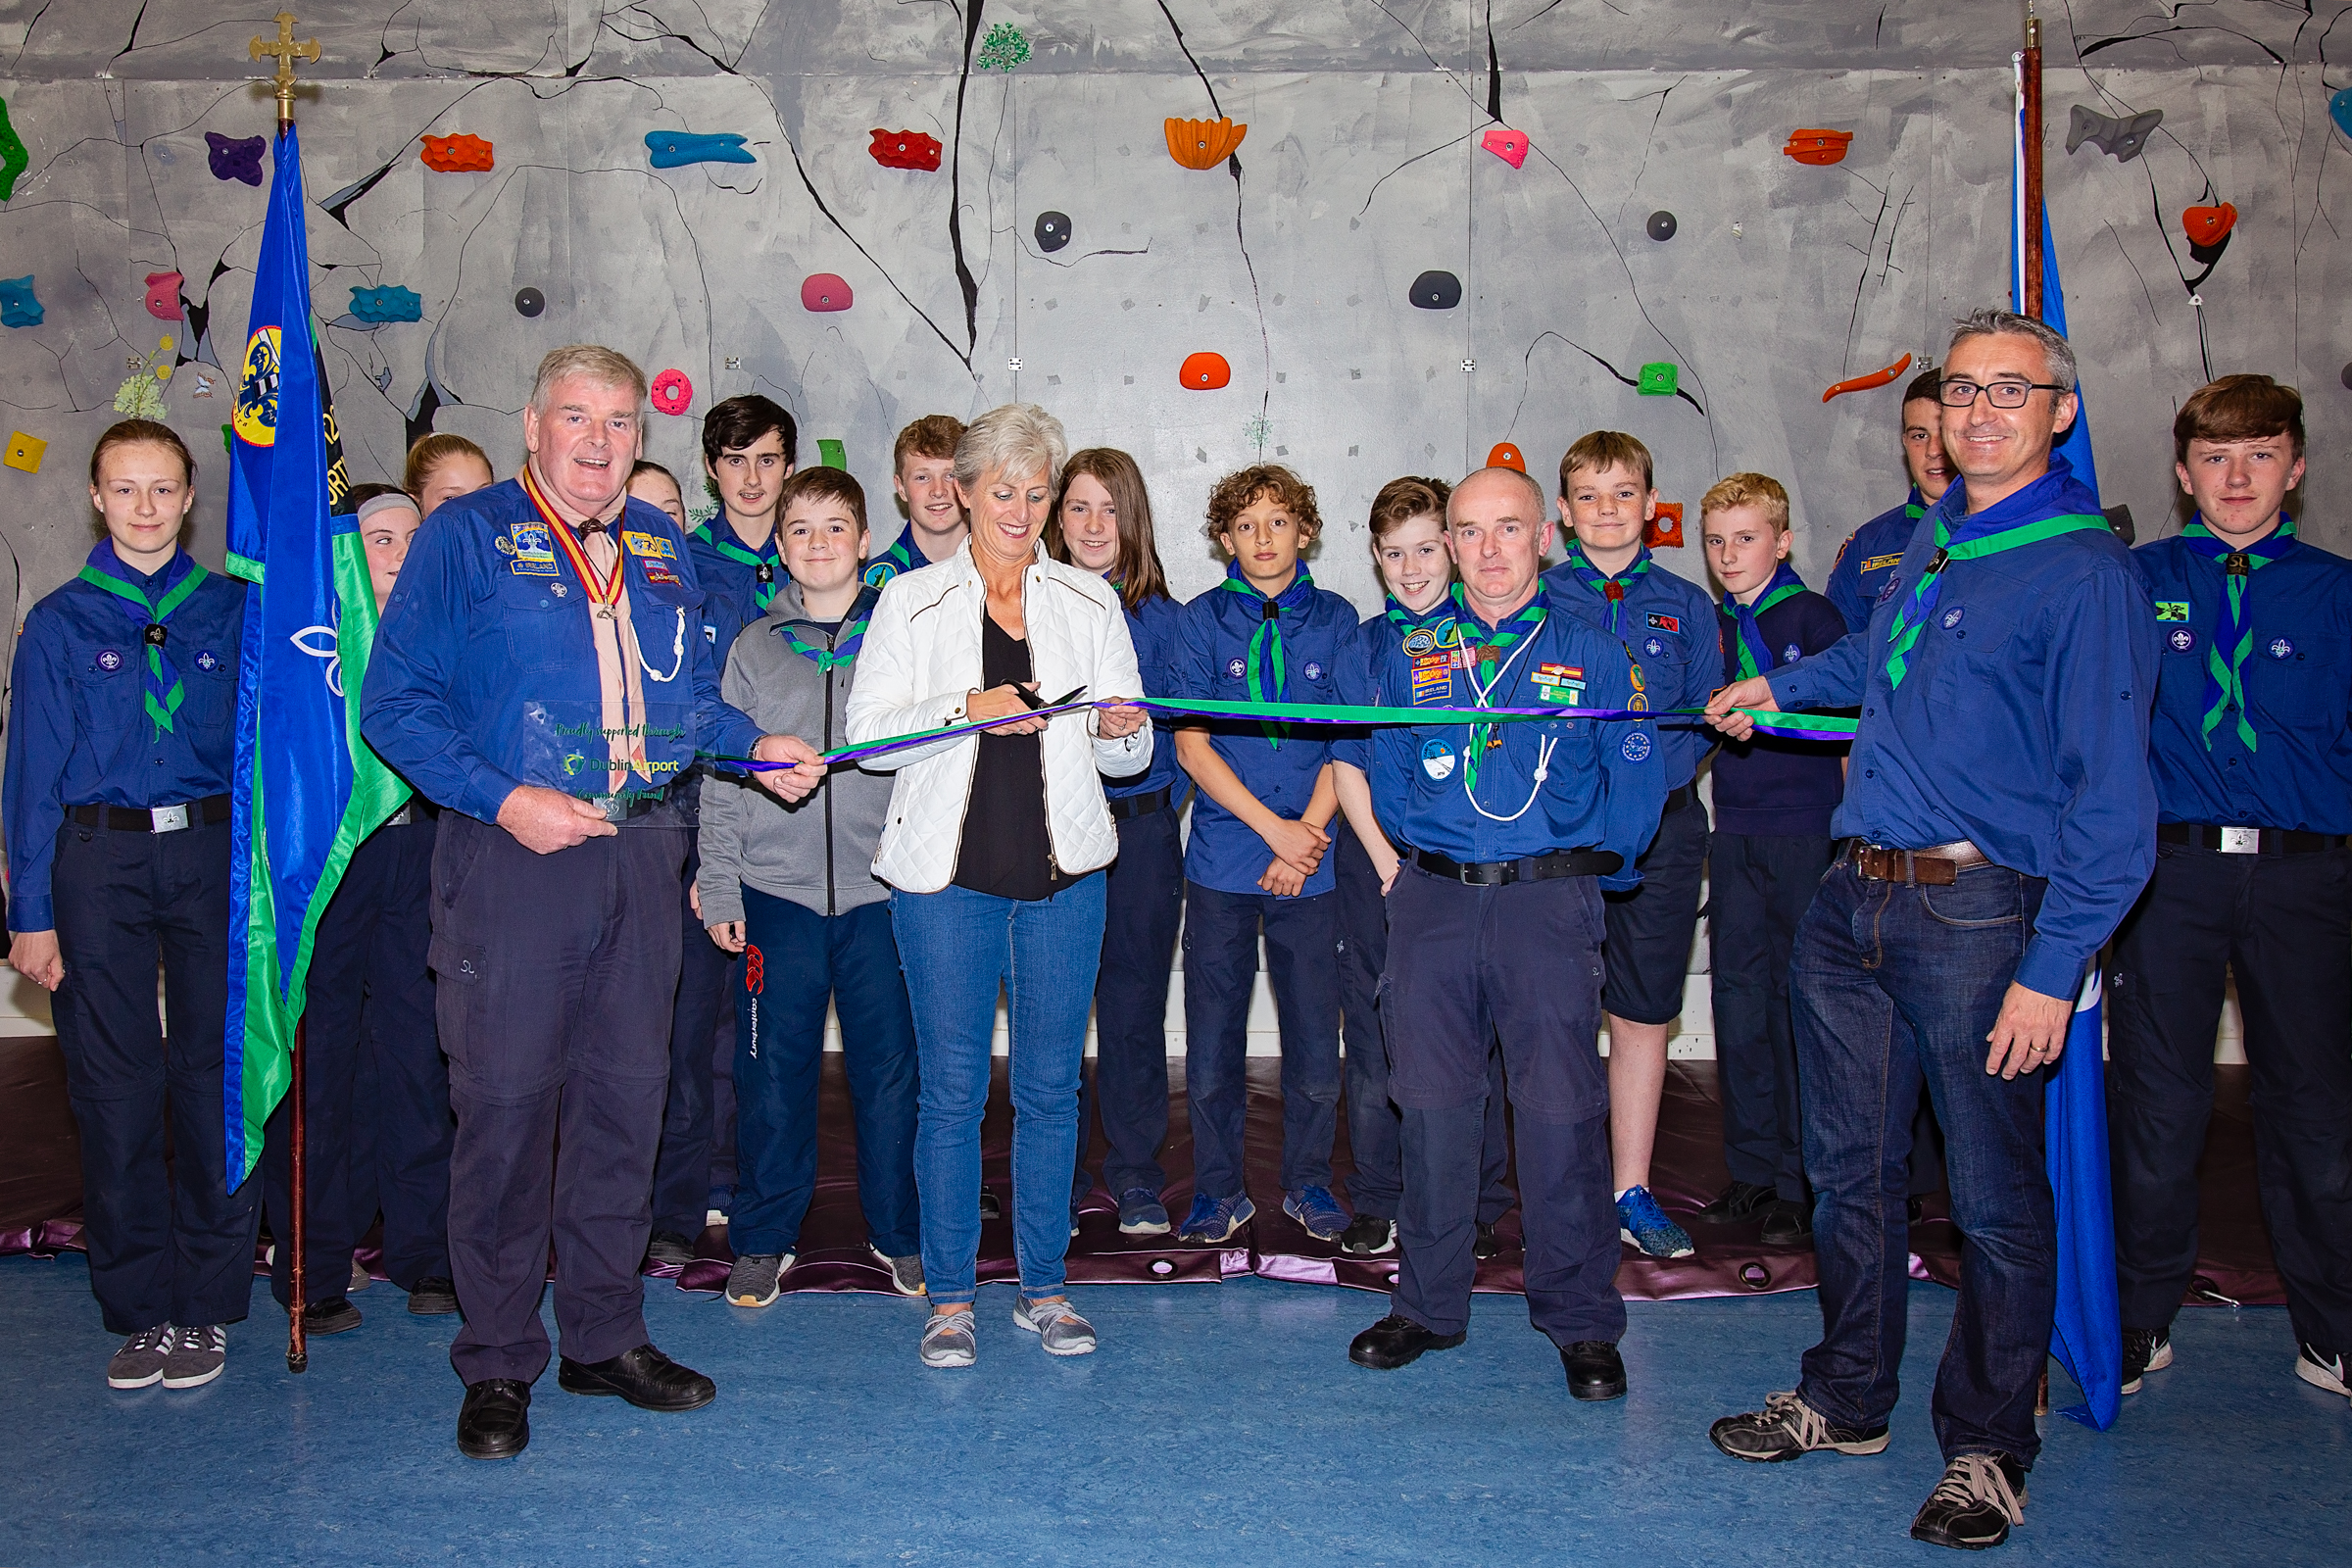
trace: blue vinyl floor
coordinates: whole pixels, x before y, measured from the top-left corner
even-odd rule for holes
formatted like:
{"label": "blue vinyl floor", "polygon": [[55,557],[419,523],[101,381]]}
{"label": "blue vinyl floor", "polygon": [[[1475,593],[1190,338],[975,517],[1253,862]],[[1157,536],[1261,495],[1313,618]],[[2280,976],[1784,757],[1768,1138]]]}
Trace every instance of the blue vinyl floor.
{"label": "blue vinyl floor", "polygon": [[[1787,1386],[1819,1322],[1811,1294],[1635,1305],[1626,1346],[1632,1396],[1607,1406],[1577,1406],[1518,1298],[1479,1297],[1468,1345],[1390,1375],[1347,1364],[1346,1341],[1383,1310],[1377,1296],[1243,1278],[1220,1286],[1102,1287],[1073,1293],[1104,1338],[1098,1355],[1054,1362],[1009,1324],[1010,1288],[983,1289],[979,1366],[941,1374],[915,1361],[920,1303],[874,1297],[792,1295],[757,1313],[650,1283],[649,1316],[658,1344],[719,1381],[719,1401],[689,1416],[657,1416],[537,1385],[530,1450],[503,1464],[465,1461],[452,1443],[460,1388],[445,1359],[455,1319],[412,1319],[393,1286],[361,1293],[362,1328],[315,1345],[307,1376],[285,1372],[282,1318],[257,1280],[253,1317],[232,1332],[228,1373],[202,1391],[113,1393],[101,1376],[110,1351],[79,1257],[0,1259],[6,1462],[0,1465],[0,1565],[804,1563],[1318,1564],[1322,1563],[1868,1564],[1949,1561],[1904,1533],[1938,1473],[1926,1397],[1954,1298],[1939,1286],[1914,1285],[1905,1398],[1886,1455],[1743,1467],[1709,1446],[1706,1423]],[[2017,1564],[2347,1564],[2352,1551],[2352,1404],[2296,1383],[2283,1310],[2187,1310],[2176,1330],[2178,1356],[2106,1436],[2052,1416],[2025,1525],[1995,1560]]]}

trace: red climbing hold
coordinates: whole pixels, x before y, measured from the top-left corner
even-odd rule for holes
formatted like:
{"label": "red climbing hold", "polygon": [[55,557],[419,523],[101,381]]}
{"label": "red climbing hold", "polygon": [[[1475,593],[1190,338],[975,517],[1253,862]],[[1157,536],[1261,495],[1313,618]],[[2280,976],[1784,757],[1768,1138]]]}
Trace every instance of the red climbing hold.
{"label": "red climbing hold", "polygon": [[937,137],[915,130],[890,130],[877,127],[871,133],[870,154],[876,162],[887,168],[921,171],[936,171],[941,167],[943,147]]}
{"label": "red climbing hold", "polygon": [[693,385],[684,372],[674,368],[662,370],[654,378],[650,390],[650,401],[657,410],[666,415],[675,416],[683,414],[692,403]]}
{"label": "red climbing hold", "polygon": [[847,281],[837,274],[817,273],[806,278],[801,289],[801,301],[805,310],[813,313],[841,312],[850,309],[854,302],[854,293]]}
{"label": "red climbing hold", "polygon": [[2193,247],[2211,247],[2220,243],[2232,229],[2239,214],[2232,204],[2223,203],[2217,206],[2198,206],[2187,208],[2182,215],[2183,230]]}
{"label": "red climbing hold", "polygon": [[1651,548],[1686,546],[1683,528],[1684,507],[1679,503],[1660,503],[1656,506],[1654,518],[1644,525],[1644,543]]}
{"label": "red climbing hold", "polygon": [[493,144],[474,134],[461,133],[447,136],[424,135],[420,138],[423,145],[419,160],[428,168],[440,172],[487,172],[493,169]]}
{"label": "red climbing hold", "polygon": [[1523,473],[1527,471],[1524,456],[1513,443],[1503,442],[1493,446],[1487,459],[1486,467],[1507,467]]}
{"label": "red climbing hold", "polygon": [[1814,166],[1834,165],[1843,160],[1852,140],[1852,133],[1829,129],[1801,128],[1791,132],[1782,151],[1787,156],[1797,162]]}
{"label": "red climbing hold", "polygon": [[1222,389],[1230,384],[1231,368],[1224,357],[1214,352],[1200,351],[1188,356],[1180,368],[1180,381],[1188,390],[1207,390]]}
{"label": "red climbing hold", "polygon": [[1522,167],[1530,149],[1529,139],[1524,133],[1501,126],[1495,126],[1486,131],[1481,144],[1483,148],[1517,169]]}

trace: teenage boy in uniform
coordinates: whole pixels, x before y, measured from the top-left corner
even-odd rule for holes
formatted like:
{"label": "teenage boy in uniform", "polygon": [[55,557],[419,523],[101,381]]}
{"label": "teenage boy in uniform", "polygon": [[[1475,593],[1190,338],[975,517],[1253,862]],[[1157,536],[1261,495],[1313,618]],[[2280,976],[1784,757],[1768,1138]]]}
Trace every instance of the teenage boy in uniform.
{"label": "teenage boy in uniform", "polygon": [[894,443],[894,494],[907,517],[907,524],[891,547],[867,565],[863,581],[879,590],[900,573],[947,561],[967,536],[970,523],[954,488],[955,452],[966,426],[948,415],[929,415],[912,421],[899,432]]}
{"label": "teenage boy in uniform", "polygon": [[1911,487],[1907,500],[1864,523],[1841,546],[1824,589],[1851,632],[1866,629],[1872,609],[1890,583],[1904,552],[1929,508],[1936,504],[1955,476],[1940,434],[1939,370],[1926,368],[1907,385],[1900,411],[1902,453]]}

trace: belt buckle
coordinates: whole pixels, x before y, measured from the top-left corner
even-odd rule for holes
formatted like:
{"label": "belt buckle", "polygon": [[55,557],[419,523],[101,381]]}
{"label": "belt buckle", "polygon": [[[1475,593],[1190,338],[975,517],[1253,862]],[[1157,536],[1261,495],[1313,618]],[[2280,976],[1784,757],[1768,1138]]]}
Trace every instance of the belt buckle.
{"label": "belt buckle", "polygon": [[413,819],[413,806],[404,805],[396,813],[388,819],[385,825],[390,826],[403,826],[410,825]]}
{"label": "belt buckle", "polygon": [[2220,837],[2220,853],[2235,855],[2255,855],[2260,853],[2260,827],[2224,826],[2219,829]]}
{"label": "belt buckle", "polygon": [[186,804],[150,808],[151,831],[158,834],[187,829],[190,824],[189,808]]}
{"label": "belt buckle", "polygon": [[607,821],[616,824],[624,823],[628,818],[629,799],[623,794],[616,793],[586,798],[587,803],[599,808]]}

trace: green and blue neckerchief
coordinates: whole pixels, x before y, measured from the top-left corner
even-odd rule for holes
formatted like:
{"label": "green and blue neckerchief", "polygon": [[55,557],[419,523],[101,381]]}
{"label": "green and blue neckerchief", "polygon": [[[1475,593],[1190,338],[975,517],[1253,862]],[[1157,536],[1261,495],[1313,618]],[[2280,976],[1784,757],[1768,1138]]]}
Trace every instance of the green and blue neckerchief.
{"label": "green and blue neckerchief", "polygon": [[1407,635],[1426,625],[1439,635],[1440,645],[1446,645],[1445,633],[1447,626],[1456,618],[1456,609],[1449,592],[1416,614],[1392,593],[1385,596],[1385,618],[1401,634]]}
{"label": "green and blue neckerchief", "polygon": [[866,586],[877,590],[885,586],[900,573],[917,569],[933,564],[915,547],[913,526],[910,521],[890,548],[867,564],[862,578]]}
{"label": "green and blue neckerchief", "polygon": [[2255,639],[2243,602],[2252,572],[2291,552],[2296,545],[2294,520],[2281,513],[2277,529],[2253,545],[2237,550],[2214,534],[2198,514],[2183,528],[2182,537],[2193,554],[2222,564],[2225,587],[2207,656],[2206,710],[2202,718],[2202,736],[2210,752],[2213,734],[2227,711],[2234,710],[2237,736],[2249,752],[2257,751],[2257,735],[2249,720],[2243,671]]}
{"label": "green and blue neckerchief", "polygon": [[[2078,531],[2109,531],[2107,518],[2095,514],[2070,514],[2039,517],[1993,529],[1955,544],[1949,516],[1939,505],[1936,514],[1936,550],[1908,599],[1889,625],[1886,669],[1890,690],[1899,688],[1909,669],[1909,657],[1939,598],[1942,571],[1952,563],[1979,560]],[[1962,519],[1964,531],[1974,519]]]}
{"label": "green and blue neckerchief", "polygon": [[[1314,586],[1306,564],[1299,562],[1293,581],[1280,596],[1269,598],[1247,579],[1237,563],[1229,563],[1226,578],[1218,588],[1250,596],[1260,606],[1260,619],[1248,644],[1246,662],[1248,688],[1251,702],[1287,701],[1287,668],[1280,615],[1285,607],[1302,614],[1312,601]],[[1275,722],[1260,725],[1273,748],[1279,750],[1284,727]]]}
{"label": "green and blue neckerchief", "polygon": [[780,621],[776,629],[791,649],[816,664],[821,675],[853,663],[861,645],[879,591],[869,587],[862,590],[843,619],[829,649],[805,642],[795,630],[792,621]]}
{"label": "green and blue neckerchief", "polygon": [[174,665],[166,653],[169,618],[202,584],[211,573],[183,551],[176,550],[155,581],[160,596],[152,600],[119,557],[111,536],[94,547],[78,574],[79,579],[117,598],[140,628],[145,656],[144,709],[158,736],[174,730],[174,718],[184,700],[184,686]]}
{"label": "green and blue neckerchief", "polygon": [[1736,621],[1738,630],[1737,653],[1740,679],[1750,679],[1778,665],[1761,633],[1757,617],[1787,600],[1806,591],[1806,586],[1786,560],[1779,563],[1775,574],[1751,604],[1743,604],[1727,592],[1720,607],[1725,614]]}
{"label": "green and blue neckerchief", "polygon": [[693,530],[691,536],[727,560],[752,569],[754,583],[754,601],[759,612],[764,615],[785,578],[772,529],[769,538],[758,553],[745,548],[735,536],[731,525],[722,516],[706,522]]}
{"label": "green and blue neckerchief", "polygon": [[[1506,652],[1541,627],[1548,614],[1548,601],[1542,591],[1509,619],[1489,631],[1470,609],[1463,586],[1457,582],[1451,590],[1463,660],[1477,706],[1484,708],[1493,676],[1482,682],[1478,671],[1482,664],[1498,664]],[[1465,786],[1474,793],[1484,753],[1502,742],[1493,723],[1473,723],[1464,756]]]}
{"label": "green and blue neckerchief", "polygon": [[1610,605],[1608,630],[1613,635],[1622,636],[1621,618],[1623,602],[1632,584],[1651,568],[1652,555],[1646,544],[1640,547],[1632,563],[1622,571],[1612,576],[1603,574],[1589,560],[1580,541],[1570,540],[1562,564],[1576,581]]}

